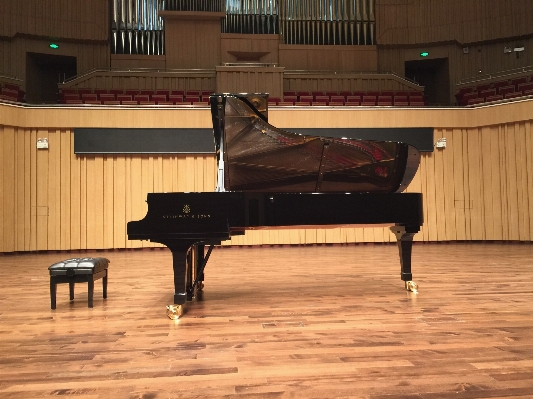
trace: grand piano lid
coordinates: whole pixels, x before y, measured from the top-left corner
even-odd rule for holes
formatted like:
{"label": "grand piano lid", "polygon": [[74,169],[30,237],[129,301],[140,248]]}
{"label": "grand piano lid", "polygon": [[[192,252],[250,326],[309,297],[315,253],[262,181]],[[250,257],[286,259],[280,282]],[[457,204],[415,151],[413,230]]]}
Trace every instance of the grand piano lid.
{"label": "grand piano lid", "polygon": [[218,162],[218,180],[217,191],[253,191],[285,193],[290,192],[302,193],[359,192],[390,193],[404,191],[416,173],[420,160],[420,153],[416,148],[406,143],[382,141],[360,140],[353,138],[339,138],[304,135],[293,133],[274,127],[268,123],[268,94],[213,94],[210,100]]}

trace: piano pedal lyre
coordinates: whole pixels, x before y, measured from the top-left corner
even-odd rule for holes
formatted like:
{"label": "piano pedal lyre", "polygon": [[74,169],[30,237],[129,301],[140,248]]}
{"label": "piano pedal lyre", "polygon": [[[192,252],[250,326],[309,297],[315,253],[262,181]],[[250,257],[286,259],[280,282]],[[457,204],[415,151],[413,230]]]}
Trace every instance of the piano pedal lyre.
{"label": "piano pedal lyre", "polygon": [[183,304],[177,305],[173,304],[175,305],[167,305],[166,307],[167,311],[167,315],[170,319],[174,320],[178,320],[182,315],[185,312]]}
{"label": "piano pedal lyre", "polygon": [[405,287],[407,291],[410,291],[416,294],[417,292],[418,294],[418,284],[413,281],[405,281]]}

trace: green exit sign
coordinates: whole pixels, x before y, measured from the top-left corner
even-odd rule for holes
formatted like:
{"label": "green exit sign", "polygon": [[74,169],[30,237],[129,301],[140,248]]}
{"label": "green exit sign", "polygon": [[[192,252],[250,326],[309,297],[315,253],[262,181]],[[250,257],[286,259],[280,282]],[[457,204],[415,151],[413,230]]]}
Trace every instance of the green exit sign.
{"label": "green exit sign", "polygon": [[49,46],[50,48],[54,49],[58,49],[59,47],[59,45],[54,43],[50,43]]}
{"label": "green exit sign", "polygon": [[421,57],[425,57],[429,56],[429,52],[425,51],[423,52],[421,52],[420,55]]}

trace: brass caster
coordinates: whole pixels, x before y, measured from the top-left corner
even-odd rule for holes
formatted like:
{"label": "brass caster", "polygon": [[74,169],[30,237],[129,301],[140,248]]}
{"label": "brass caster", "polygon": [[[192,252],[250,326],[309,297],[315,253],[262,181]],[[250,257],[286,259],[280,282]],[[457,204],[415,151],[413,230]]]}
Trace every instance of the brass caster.
{"label": "brass caster", "polygon": [[414,293],[418,293],[418,284],[413,281],[405,281],[405,287],[407,291],[410,291]]}
{"label": "brass caster", "polygon": [[182,315],[184,312],[184,305],[167,305],[166,307],[167,311],[167,315],[170,319],[174,320],[178,320]]}

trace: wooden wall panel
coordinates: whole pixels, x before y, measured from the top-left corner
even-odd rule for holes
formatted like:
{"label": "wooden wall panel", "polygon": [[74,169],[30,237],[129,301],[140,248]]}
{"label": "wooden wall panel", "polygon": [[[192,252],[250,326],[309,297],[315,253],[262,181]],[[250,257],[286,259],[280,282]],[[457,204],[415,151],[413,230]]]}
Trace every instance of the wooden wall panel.
{"label": "wooden wall panel", "polygon": [[527,0],[468,0],[459,2],[446,0],[376,0],[376,26],[377,44],[382,45],[391,45],[448,42],[456,41],[462,44],[473,43],[488,40],[496,40],[508,37],[517,37],[531,34],[531,25],[529,16],[533,15],[533,3]]}
{"label": "wooden wall panel", "polygon": [[376,46],[351,46],[303,45],[289,45],[279,44],[279,64],[289,70],[300,70],[315,71],[319,70],[340,71],[365,72],[374,72],[378,71],[378,54]]}
{"label": "wooden wall panel", "polygon": [[[95,118],[91,109],[48,109],[0,105],[0,224],[0,252],[48,250],[150,247],[160,245],[146,242],[128,241],[126,235],[126,222],[143,218],[147,210],[145,199],[148,192],[183,191],[214,191],[216,162],[214,155],[145,155],[77,156],[73,154],[72,128],[57,126],[57,120],[72,126],[120,126],[132,121],[136,126],[166,127],[168,123],[185,127],[204,127],[211,124],[209,110],[120,110],[106,113],[98,109],[99,118]],[[474,109],[376,110],[338,111],[305,109],[298,111],[271,109],[269,113],[271,124],[280,127],[354,127],[435,126],[434,138],[447,137],[447,148],[423,154],[419,170],[407,192],[423,192],[425,223],[420,233],[415,236],[416,241],[483,240],[533,240],[533,179],[530,172],[533,166],[532,114],[533,100]],[[225,245],[256,245],[371,242],[389,242],[395,240],[387,228],[339,228],[302,230],[293,229],[276,231],[259,230],[229,240]],[[36,140],[41,137],[49,140],[49,150],[36,150]],[[48,126],[34,127],[35,122],[48,122]],[[6,124],[18,119],[18,126]]]}
{"label": "wooden wall panel", "polygon": [[109,9],[107,0],[58,0],[18,1],[0,0],[0,13],[2,21],[0,25],[0,36],[12,37],[18,34],[82,40],[98,40],[103,41],[107,40],[109,32]]}

